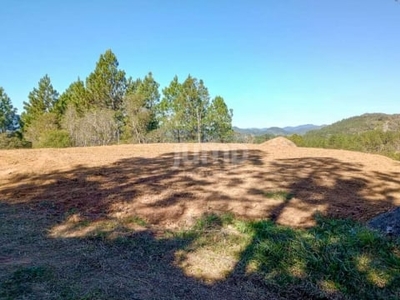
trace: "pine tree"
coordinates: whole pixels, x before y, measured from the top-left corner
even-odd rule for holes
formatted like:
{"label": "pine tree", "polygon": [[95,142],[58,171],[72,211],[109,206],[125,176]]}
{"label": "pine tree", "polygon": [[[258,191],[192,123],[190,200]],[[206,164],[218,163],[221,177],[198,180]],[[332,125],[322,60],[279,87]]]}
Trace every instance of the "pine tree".
{"label": "pine tree", "polygon": [[185,103],[186,113],[187,125],[189,132],[189,136],[190,140],[197,140],[200,144],[204,138],[205,128],[205,118],[209,103],[209,93],[202,80],[199,81],[195,78],[189,75],[182,85],[182,92],[181,97],[183,97],[183,102]]}
{"label": "pine tree", "polygon": [[41,78],[38,84],[38,88],[34,88],[32,92],[30,92],[28,96],[29,100],[28,102],[24,102],[24,111],[21,116],[22,125],[24,130],[29,127],[33,120],[38,119],[42,114],[53,112],[57,102],[59,94],[53,87],[51,83],[50,77],[46,74],[43,78]]}
{"label": "pine tree", "polygon": [[144,102],[144,107],[149,113],[148,123],[146,126],[148,132],[157,128],[158,126],[158,122],[156,116],[156,108],[160,101],[159,84],[154,79],[150,71],[143,80],[139,81],[137,88],[136,93],[142,97]]}
{"label": "pine tree", "polygon": [[213,99],[211,104],[208,110],[207,115],[208,134],[210,140],[214,140],[220,142],[225,142],[230,141],[233,137],[232,119],[233,113],[232,109],[228,109],[228,108],[224,100],[221,96],[218,96]]}
{"label": "pine tree", "polygon": [[3,88],[1,86],[0,89],[0,133],[3,133],[11,129],[16,113],[16,108],[13,107],[11,100],[5,92]]}
{"label": "pine tree", "polygon": [[101,109],[102,108],[111,109],[115,111],[119,109],[122,103],[123,98],[126,92],[127,82],[124,71],[118,69],[118,61],[115,55],[111,50],[107,50],[104,54],[101,55],[94,71],[90,74],[86,80],[86,85],[89,95],[89,101],[91,106]]}
{"label": "pine tree", "polygon": [[158,118],[160,126],[168,133],[169,132],[172,136],[173,141],[182,142],[184,138],[185,126],[185,105],[183,97],[181,97],[182,91],[182,85],[179,81],[177,76],[175,76],[168,87],[162,89],[163,97],[157,109],[158,113]]}
{"label": "pine tree", "polygon": [[89,97],[87,90],[83,81],[78,78],[78,80],[74,82],[62,93],[56,106],[58,114],[63,115],[66,111],[69,105],[75,108],[79,115],[83,115],[86,111],[90,110]]}
{"label": "pine tree", "polygon": [[136,94],[131,94],[124,97],[123,105],[126,118],[125,119],[125,139],[132,140],[133,142],[138,143],[145,143],[148,126],[151,118],[151,111],[145,107],[146,100],[140,93],[134,93]]}
{"label": "pine tree", "polygon": [[195,78],[189,75],[183,83],[179,83],[177,76],[176,76],[167,88],[163,89],[163,94],[164,96],[159,106],[160,118],[160,124],[170,132],[171,132],[177,142],[188,141],[196,141],[200,143],[205,140],[206,130],[206,117],[210,99],[208,90],[205,86],[203,81]]}

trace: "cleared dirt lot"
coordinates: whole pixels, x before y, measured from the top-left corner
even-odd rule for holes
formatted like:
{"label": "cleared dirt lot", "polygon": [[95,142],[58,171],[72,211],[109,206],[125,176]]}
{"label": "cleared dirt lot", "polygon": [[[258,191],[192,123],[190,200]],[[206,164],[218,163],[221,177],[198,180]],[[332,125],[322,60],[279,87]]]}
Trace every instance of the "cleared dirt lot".
{"label": "cleared dirt lot", "polygon": [[[247,275],[245,255],[252,246],[231,244],[230,249],[224,247],[228,235],[235,238],[236,232],[216,232],[215,246],[221,247],[217,254],[206,247],[193,246],[195,242],[175,235],[169,236],[169,230],[192,226],[196,220],[204,215],[228,213],[242,219],[271,219],[277,223],[294,227],[308,227],[314,225],[316,212],[333,217],[350,218],[364,222],[381,213],[392,209],[400,204],[400,163],[381,156],[344,151],[298,148],[285,139],[279,138],[260,145],[232,144],[178,144],[126,145],[88,148],[44,149],[0,151],[0,296],[9,295],[3,299],[276,299],[311,297],[296,286],[286,297],[264,285],[265,281]],[[343,299],[335,294],[331,299]]]}
{"label": "cleared dirt lot", "polygon": [[[381,156],[346,151],[298,148],[283,139],[278,139],[261,145],[227,144],[170,144],[128,145],[86,148],[0,151],[0,186],[1,200],[11,205],[24,203],[36,210],[52,208],[55,214],[73,213],[77,217],[92,221],[130,216],[140,217],[150,224],[168,227],[191,225],[196,218],[208,212],[229,212],[242,218],[273,218],[277,223],[297,227],[313,226],[313,216],[317,211],[330,216],[365,221],[400,204],[400,163]],[[75,234],[68,231],[68,220],[58,228],[63,234]],[[274,193],[285,193],[291,197],[274,197]]]}

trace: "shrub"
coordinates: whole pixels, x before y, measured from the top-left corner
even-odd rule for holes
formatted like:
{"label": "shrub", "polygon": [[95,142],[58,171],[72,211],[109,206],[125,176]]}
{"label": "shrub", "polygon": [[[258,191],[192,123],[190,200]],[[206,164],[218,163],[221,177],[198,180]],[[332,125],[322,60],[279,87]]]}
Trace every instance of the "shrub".
{"label": "shrub", "polygon": [[68,132],[64,130],[59,130],[55,129],[57,130],[53,130],[45,131],[45,132],[41,134],[39,144],[38,142],[38,147],[45,148],[61,148],[70,147],[71,145],[71,140]]}
{"label": "shrub", "polygon": [[32,146],[31,142],[25,141],[22,137],[22,136],[17,133],[1,133],[0,136],[0,149],[10,149],[27,148],[31,148]]}

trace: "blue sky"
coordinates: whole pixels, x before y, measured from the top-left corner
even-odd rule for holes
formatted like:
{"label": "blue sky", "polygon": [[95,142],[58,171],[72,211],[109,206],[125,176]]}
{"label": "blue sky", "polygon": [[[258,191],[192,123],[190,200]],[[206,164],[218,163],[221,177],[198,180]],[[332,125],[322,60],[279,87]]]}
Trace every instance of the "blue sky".
{"label": "blue sky", "polygon": [[204,80],[212,97],[220,94],[234,111],[233,124],[240,127],[261,127],[299,125],[307,123],[328,124],[344,118],[369,112],[400,113],[400,3],[393,0],[293,0],[277,1],[267,0],[169,1],[155,0],[139,1],[119,0],[107,1],[99,0],[61,1],[39,0],[1,0],[0,19],[0,83],[20,113],[29,93],[45,74],[49,75],[55,88],[61,93],[77,78],[85,79],[93,70],[100,55],[110,48],[115,53],[123,70],[133,78],[144,77],[150,70],[163,89],[177,75],[183,81],[188,74]]}

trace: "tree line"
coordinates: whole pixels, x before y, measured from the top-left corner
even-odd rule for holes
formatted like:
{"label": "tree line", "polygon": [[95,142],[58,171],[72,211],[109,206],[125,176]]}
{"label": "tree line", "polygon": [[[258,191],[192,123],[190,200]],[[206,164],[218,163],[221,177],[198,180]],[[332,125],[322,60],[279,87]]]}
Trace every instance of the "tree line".
{"label": "tree line", "polygon": [[94,70],[84,81],[79,78],[74,82],[60,95],[54,87],[48,74],[41,78],[37,86],[29,94],[20,119],[21,131],[12,133],[11,126],[16,114],[16,110],[4,90],[0,86],[0,148],[24,147],[30,144],[34,147],[55,147],[107,145],[121,143],[188,142],[228,142],[233,140],[232,113],[221,96],[216,96],[212,100],[203,80],[188,75],[185,81],[180,81],[176,75],[168,86],[159,93],[159,85],[150,71],[144,78],[133,79],[120,69],[117,58],[111,50],[107,50],[99,59]]}
{"label": "tree line", "polygon": [[400,160],[400,131],[386,131],[379,129],[376,130],[372,130],[356,133],[337,133],[326,135],[321,134],[319,131],[311,131],[302,136],[297,134],[287,137],[291,140],[298,146],[303,147],[325,148],[334,149],[339,149],[355,151],[385,155],[394,159]]}

